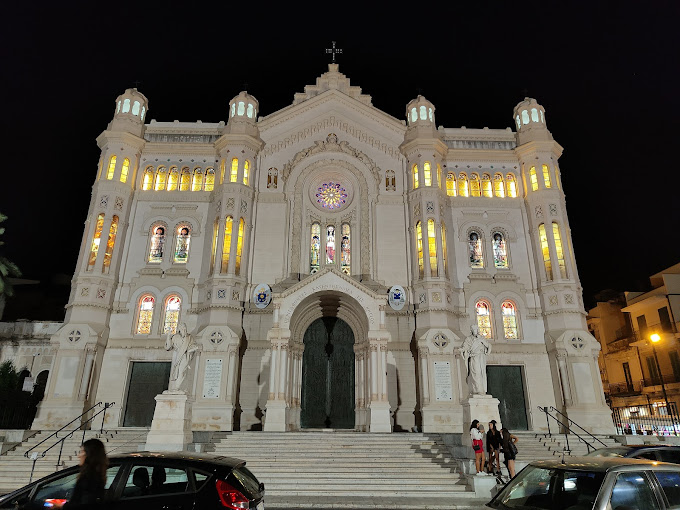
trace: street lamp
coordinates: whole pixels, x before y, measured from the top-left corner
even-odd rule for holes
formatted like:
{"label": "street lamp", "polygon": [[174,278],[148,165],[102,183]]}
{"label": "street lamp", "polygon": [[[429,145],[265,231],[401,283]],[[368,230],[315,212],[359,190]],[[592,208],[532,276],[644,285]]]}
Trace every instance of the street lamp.
{"label": "street lamp", "polygon": [[661,383],[662,391],[666,407],[667,415],[671,417],[671,420],[674,432],[677,435],[675,431],[675,425],[673,417],[669,404],[665,387],[655,346],[661,339],[660,334],[654,333],[649,337],[652,343],[652,347],[657,370]]}

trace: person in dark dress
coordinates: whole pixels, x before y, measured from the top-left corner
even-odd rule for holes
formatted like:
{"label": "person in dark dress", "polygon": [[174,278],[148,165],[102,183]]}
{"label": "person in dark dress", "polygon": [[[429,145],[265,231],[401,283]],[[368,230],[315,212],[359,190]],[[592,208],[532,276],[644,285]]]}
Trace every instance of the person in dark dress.
{"label": "person in dark dress", "polygon": [[489,421],[489,429],[486,435],[486,442],[489,461],[488,462],[488,473],[501,475],[500,460],[500,448],[502,439],[500,431],[496,427],[497,422],[494,420]]}
{"label": "person in dark dress", "polygon": [[507,428],[503,427],[501,430],[502,443],[502,450],[504,454],[504,462],[508,470],[511,480],[515,475],[515,462],[517,451],[515,444],[518,440],[518,438],[509,432]]}
{"label": "person in dark dress", "polygon": [[97,439],[89,439],[82,444],[80,452],[78,456],[79,460],[80,470],[73,492],[69,501],[63,506],[63,510],[86,509],[101,508],[105,492],[106,478],[106,473],[108,466],[108,460],[103,443]]}

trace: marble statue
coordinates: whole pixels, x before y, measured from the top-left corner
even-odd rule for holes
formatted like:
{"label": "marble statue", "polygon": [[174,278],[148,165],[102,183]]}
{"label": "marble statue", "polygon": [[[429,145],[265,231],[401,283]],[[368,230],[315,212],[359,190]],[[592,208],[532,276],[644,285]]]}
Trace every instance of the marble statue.
{"label": "marble statue", "polygon": [[479,334],[478,326],[475,324],[471,326],[471,334],[465,339],[461,348],[461,354],[467,368],[467,383],[471,394],[479,394],[483,395],[487,393],[487,384],[486,369],[487,355],[491,352],[491,347],[487,339]]}
{"label": "marble statue", "polygon": [[186,323],[179,324],[178,332],[174,334],[168,333],[165,344],[165,349],[168,351],[173,350],[173,355],[169,385],[169,391],[179,391],[188,371],[190,363],[195,353],[198,349],[198,345],[193,340],[192,336],[188,334]]}

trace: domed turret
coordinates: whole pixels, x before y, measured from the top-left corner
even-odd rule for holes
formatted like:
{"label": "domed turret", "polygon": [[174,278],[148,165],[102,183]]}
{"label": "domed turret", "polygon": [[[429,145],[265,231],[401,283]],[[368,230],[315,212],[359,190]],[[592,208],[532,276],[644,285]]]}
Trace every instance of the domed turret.
{"label": "domed turret", "polygon": [[520,145],[529,141],[538,140],[552,140],[552,136],[547,129],[545,118],[545,110],[535,99],[527,97],[514,108],[514,119],[516,124],[518,136],[518,144]]}
{"label": "domed turret", "polygon": [[405,140],[411,140],[417,138],[425,138],[435,136],[436,128],[434,113],[435,109],[434,105],[424,97],[420,95],[416,98],[407,104],[406,113],[408,127]]}
{"label": "domed turret", "polygon": [[253,96],[249,95],[246,91],[242,91],[230,101],[229,114],[229,119],[227,125],[226,132],[231,133],[239,133],[248,134],[253,136],[257,136],[257,129],[256,124],[259,107],[259,103]]}
{"label": "domed turret", "polygon": [[116,99],[116,103],[114,117],[108,127],[109,130],[126,131],[141,137],[143,132],[144,120],[148,111],[148,99],[135,88],[127,89],[127,90]]}

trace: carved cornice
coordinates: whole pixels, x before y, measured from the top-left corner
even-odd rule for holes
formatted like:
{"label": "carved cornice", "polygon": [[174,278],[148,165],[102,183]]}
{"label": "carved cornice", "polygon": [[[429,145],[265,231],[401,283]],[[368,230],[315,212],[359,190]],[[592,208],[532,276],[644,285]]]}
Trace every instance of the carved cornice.
{"label": "carved cornice", "polygon": [[241,306],[230,305],[228,304],[220,305],[210,304],[212,305],[198,306],[188,310],[188,314],[199,314],[211,310],[228,309],[238,311],[243,311],[246,309]]}
{"label": "carved cornice", "polygon": [[283,299],[297,292],[301,289],[313,283],[327,273],[332,273],[347,283],[373,299],[385,302],[388,296],[375,293],[365,286],[348,276],[334,268],[330,267],[325,267],[313,275],[307,277],[293,286],[287,289],[283,292],[279,294],[273,292],[273,297]]}

